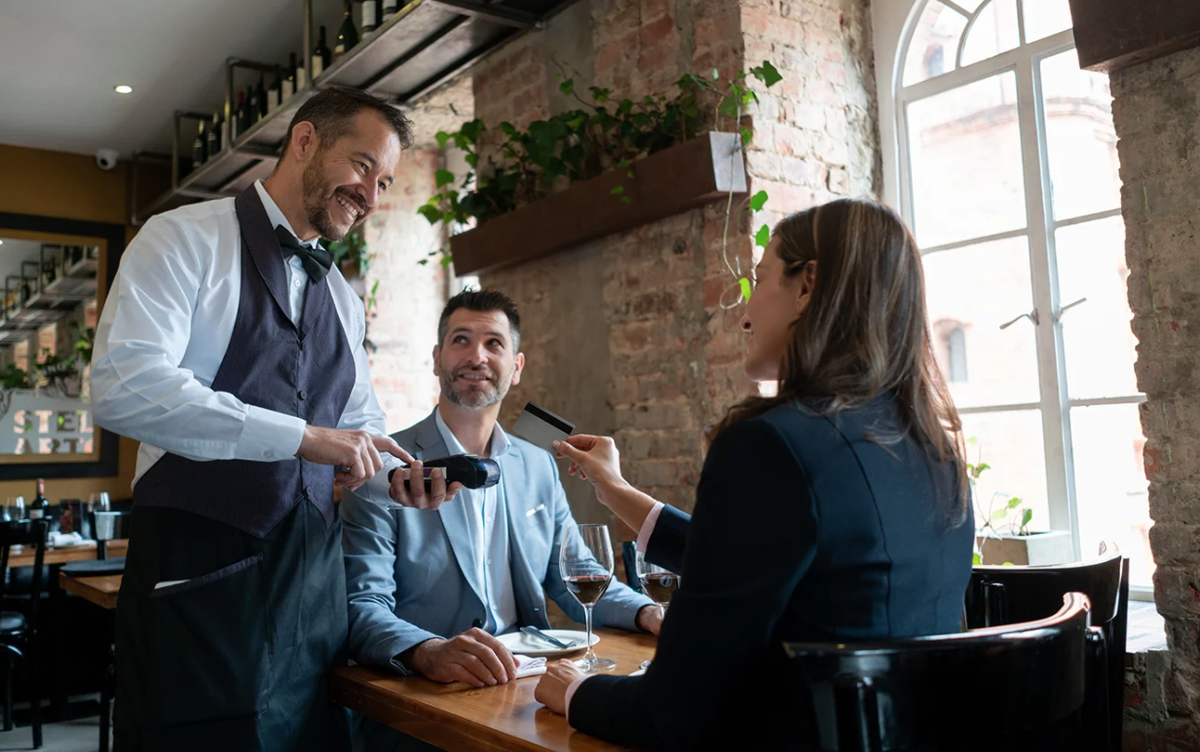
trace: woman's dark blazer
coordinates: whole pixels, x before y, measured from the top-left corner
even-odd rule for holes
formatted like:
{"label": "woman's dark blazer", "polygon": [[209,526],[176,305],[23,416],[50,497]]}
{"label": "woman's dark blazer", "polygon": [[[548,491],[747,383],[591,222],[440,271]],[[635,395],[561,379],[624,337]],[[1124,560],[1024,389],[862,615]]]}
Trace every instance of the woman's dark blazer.
{"label": "woman's dark blazer", "polygon": [[649,749],[808,749],[815,737],[806,699],[790,675],[781,645],[785,641],[845,641],[959,632],[964,595],[971,571],[973,525],[953,522],[965,517],[953,464],[933,461],[911,436],[892,444],[883,437],[894,434],[898,416],[890,397],[881,397],[864,407],[824,416],[808,405],[788,405],[729,426],[712,443],[698,486],[693,518],[668,506],[661,513],[647,549],[647,559],[681,573],[682,587],[672,600],[651,667],[641,678],[600,674],[582,683],[568,708],[570,725],[596,737]]}

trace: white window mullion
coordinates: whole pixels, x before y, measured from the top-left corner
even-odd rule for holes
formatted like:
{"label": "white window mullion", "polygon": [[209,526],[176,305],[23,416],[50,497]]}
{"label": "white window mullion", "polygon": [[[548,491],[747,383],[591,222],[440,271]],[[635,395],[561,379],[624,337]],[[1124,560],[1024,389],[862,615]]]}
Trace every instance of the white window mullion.
{"label": "white window mullion", "polygon": [[1076,514],[1069,409],[1061,328],[1055,320],[1059,305],[1049,175],[1043,109],[1041,101],[1037,60],[1025,56],[1017,64],[1018,116],[1025,164],[1024,179],[1027,211],[1032,293],[1039,320],[1036,332],[1050,528],[1071,531],[1076,558],[1082,554]]}

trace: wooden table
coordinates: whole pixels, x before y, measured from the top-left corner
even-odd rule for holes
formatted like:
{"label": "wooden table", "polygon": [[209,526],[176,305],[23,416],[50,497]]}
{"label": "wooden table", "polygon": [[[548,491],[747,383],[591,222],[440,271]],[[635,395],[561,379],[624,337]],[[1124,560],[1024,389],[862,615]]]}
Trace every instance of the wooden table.
{"label": "wooden table", "polygon": [[119,574],[87,577],[76,577],[60,571],[59,576],[59,586],[65,591],[81,597],[105,609],[115,609],[117,604],[117,598],[123,575]]}
{"label": "wooden table", "polygon": [[[43,561],[45,565],[59,565],[79,561],[89,561],[97,559],[97,549],[95,541],[88,541],[84,545],[61,548],[46,548]],[[32,566],[35,562],[35,552],[32,547],[20,546],[15,546],[10,550],[9,561],[9,567],[26,566]],[[107,542],[107,555],[111,558],[125,556],[128,545],[128,539],[116,539]]]}
{"label": "wooden table", "polygon": [[[563,717],[549,711],[533,699],[538,677],[522,679],[500,686],[474,689],[460,683],[439,684],[420,677],[404,677],[380,669],[357,666],[334,670],[330,679],[331,696],[334,701],[394,728],[452,752],[483,750],[494,752],[534,752],[540,750],[587,752],[619,749],[619,747],[574,730]],[[598,655],[617,660],[616,675],[626,675],[638,669],[642,661],[653,657],[656,638],[650,635],[603,628],[596,631],[602,637],[596,646]]]}

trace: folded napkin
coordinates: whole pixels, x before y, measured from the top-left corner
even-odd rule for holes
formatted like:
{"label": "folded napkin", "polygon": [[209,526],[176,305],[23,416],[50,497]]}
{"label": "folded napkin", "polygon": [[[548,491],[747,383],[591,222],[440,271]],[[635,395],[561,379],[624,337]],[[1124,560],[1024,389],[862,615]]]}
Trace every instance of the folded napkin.
{"label": "folded napkin", "polygon": [[514,655],[517,668],[517,678],[519,679],[544,674],[546,671],[546,657],[533,657],[522,655]]}
{"label": "folded napkin", "polygon": [[57,532],[51,532],[49,535],[49,544],[53,547],[73,546],[82,544],[85,541],[79,533],[73,532],[65,534]]}

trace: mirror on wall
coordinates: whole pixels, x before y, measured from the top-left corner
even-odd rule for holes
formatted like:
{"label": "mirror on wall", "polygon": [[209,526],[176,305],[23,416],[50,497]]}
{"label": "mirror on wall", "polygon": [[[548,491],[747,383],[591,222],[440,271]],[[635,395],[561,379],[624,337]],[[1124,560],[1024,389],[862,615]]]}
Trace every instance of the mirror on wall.
{"label": "mirror on wall", "polygon": [[49,219],[0,214],[0,478],[61,477],[116,474],[117,439],[93,425],[88,380],[96,327],[105,292],[112,276],[108,271],[110,257],[118,255],[124,244],[124,228],[120,226]]}

